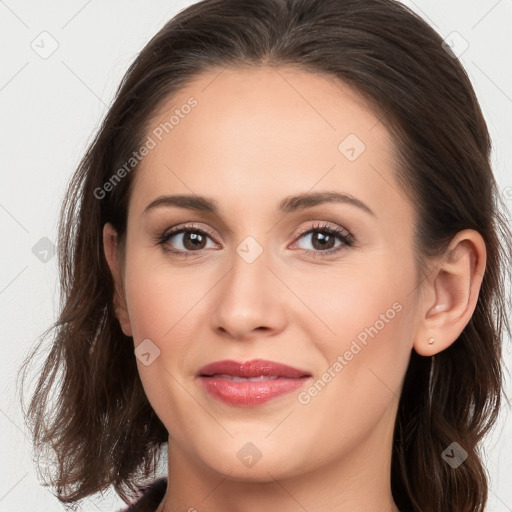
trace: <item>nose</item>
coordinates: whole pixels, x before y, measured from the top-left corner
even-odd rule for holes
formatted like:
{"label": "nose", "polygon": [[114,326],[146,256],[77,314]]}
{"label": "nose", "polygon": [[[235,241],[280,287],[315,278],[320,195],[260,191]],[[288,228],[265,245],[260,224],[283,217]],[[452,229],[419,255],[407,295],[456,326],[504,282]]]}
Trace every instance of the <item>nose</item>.
{"label": "nose", "polygon": [[272,336],[284,329],[286,322],[286,289],[273,270],[268,267],[269,259],[265,251],[254,261],[246,260],[235,251],[231,268],[216,287],[216,293],[214,297],[214,308],[211,318],[211,327],[220,335],[238,340],[243,340],[253,337]]}

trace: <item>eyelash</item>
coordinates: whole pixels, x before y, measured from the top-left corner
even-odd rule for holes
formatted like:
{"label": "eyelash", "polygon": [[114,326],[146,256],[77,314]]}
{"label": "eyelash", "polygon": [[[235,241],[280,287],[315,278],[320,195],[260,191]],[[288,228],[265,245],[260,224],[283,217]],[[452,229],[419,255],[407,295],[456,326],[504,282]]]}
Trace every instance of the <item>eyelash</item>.
{"label": "eyelash", "polygon": [[[325,233],[331,236],[335,236],[342,241],[343,245],[324,251],[304,249],[302,250],[305,255],[317,257],[319,254],[323,257],[336,253],[344,249],[344,247],[352,247],[354,244],[354,239],[351,233],[346,230],[331,226],[327,224],[318,224],[300,231],[294,241],[294,242],[311,233]],[[197,233],[203,236],[214,238],[212,234],[192,224],[170,230],[166,232],[162,235],[157,237],[156,244],[163,246],[174,236],[178,234],[190,232]],[[173,254],[179,257],[187,257],[199,254],[203,251],[182,251],[166,247],[165,251]]]}

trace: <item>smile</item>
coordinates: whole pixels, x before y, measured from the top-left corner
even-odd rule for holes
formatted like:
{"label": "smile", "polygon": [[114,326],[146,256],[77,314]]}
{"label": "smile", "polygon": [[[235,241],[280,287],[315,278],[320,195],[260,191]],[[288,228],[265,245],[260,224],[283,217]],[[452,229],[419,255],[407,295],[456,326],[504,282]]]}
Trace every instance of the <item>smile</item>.
{"label": "smile", "polygon": [[229,405],[243,407],[250,407],[264,404],[278,397],[289,393],[303,386],[311,375],[305,371],[280,363],[260,359],[244,362],[238,362],[230,360],[218,361],[205,366],[197,373],[202,385],[202,389],[212,397]]}

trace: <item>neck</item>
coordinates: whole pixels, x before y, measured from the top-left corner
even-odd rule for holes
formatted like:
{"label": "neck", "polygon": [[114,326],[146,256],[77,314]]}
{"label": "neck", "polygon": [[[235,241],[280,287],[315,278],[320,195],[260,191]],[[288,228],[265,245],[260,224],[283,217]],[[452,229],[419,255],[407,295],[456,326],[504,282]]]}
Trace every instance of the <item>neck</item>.
{"label": "neck", "polygon": [[390,482],[390,468],[392,440],[392,428],[381,424],[381,428],[376,428],[362,446],[358,446],[338,459],[332,459],[322,466],[290,476],[275,475],[271,467],[256,481],[237,480],[232,472],[221,474],[184,451],[170,438],[168,448],[168,483],[166,495],[157,512],[173,512],[184,511],[195,512],[206,509],[210,512],[255,512],[263,510],[279,510],[283,512],[294,512],[299,509],[315,512],[329,510],[343,512],[399,512],[392,498]]}

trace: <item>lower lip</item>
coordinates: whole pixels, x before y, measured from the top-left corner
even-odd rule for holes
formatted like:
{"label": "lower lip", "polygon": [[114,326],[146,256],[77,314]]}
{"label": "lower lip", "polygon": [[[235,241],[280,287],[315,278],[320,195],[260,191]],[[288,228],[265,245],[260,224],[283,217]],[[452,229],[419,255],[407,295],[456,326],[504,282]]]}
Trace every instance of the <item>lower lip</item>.
{"label": "lower lip", "polygon": [[280,377],[276,379],[272,379],[257,381],[251,381],[239,382],[223,378],[201,376],[200,379],[205,390],[217,399],[230,405],[245,407],[250,407],[260,405],[268,402],[277,397],[291,392],[303,386],[305,382],[308,378],[290,378]]}

